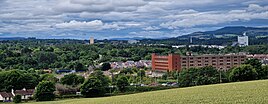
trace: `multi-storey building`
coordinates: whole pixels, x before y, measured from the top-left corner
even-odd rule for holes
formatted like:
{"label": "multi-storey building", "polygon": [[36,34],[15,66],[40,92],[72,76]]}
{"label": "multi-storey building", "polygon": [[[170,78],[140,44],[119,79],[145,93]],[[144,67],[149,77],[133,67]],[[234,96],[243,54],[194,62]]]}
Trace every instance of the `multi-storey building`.
{"label": "multi-storey building", "polygon": [[219,70],[227,70],[231,68],[236,66],[240,66],[246,59],[246,55],[236,55],[232,54],[228,55],[210,55],[192,56],[182,56],[174,54],[170,54],[167,56],[163,56],[157,55],[153,53],[152,56],[152,69],[155,70],[170,71],[175,70],[179,70],[179,71],[185,68],[186,69],[193,68],[197,67],[212,66],[218,69]]}
{"label": "multi-storey building", "polygon": [[89,45],[90,44],[94,44],[94,37],[90,37]]}
{"label": "multi-storey building", "polygon": [[170,54],[167,56],[162,56],[156,55],[154,52],[152,55],[152,69],[156,70],[169,71],[175,70],[179,70],[181,69],[180,60],[181,59],[179,55],[171,54]]}
{"label": "multi-storey building", "polygon": [[238,45],[241,47],[250,45],[249,44],[249,42],[248,35],[247,37],[245,32],[243,35],[244,36],[239,36],[237,37],[238,41]]}

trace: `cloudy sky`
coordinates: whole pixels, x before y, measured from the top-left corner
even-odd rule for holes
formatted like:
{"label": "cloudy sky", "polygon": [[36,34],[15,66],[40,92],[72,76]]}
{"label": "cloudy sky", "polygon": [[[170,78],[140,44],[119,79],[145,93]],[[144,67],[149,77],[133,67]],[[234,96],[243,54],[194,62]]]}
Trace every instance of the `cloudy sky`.
{"label": "cloudy sky", "polygon": [[173,37],[187,34],[192,32],[218,29],[225,26],[259,26],[261,27],[268,26],[268,0],[0,0],[0,37],[26,37],[49,38],[63,38],[86,39],[92,36],[98,39],[123,38],[139,37],[152,38]]}

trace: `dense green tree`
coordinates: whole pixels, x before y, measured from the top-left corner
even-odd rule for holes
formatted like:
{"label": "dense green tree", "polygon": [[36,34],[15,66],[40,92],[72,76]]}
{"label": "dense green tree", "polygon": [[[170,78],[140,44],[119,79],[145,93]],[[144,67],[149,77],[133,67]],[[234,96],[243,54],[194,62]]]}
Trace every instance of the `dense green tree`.
{"label": "dense green tree", "polygon": [[61,83],[66,85],[75,86],[76,86],[83,83],[85,79],[84,77],[74,74],[70,74],[66,75],[62,78],[60,80]]}
{"label": "dense green tree", "polygon": [[250,60],[246,60],[245,63],[245,64],[249,64],[249,65],[253,66],[253,67],[256,71],[258,75],[257,74],[257,79],[264,79],[266,75],[267,74],[265,70],[263,70],[262,66],[262,62],[261,64],[260,60],[256,59],[248,59]]}
{"label": "dense green tree", "polygon": [[111,69],[111,67],[110,63],[106,63],[108,62],[104,63],[103,63],[101,67],[102,72],[103,71],[106,71],[110,69]]}
{"label": "dense green tree", "polygon": [[179,74],[179,82],[180,86],[185,87],[191,86],[202,85],[218,83],[220,82],[220,75],[218,74],[220,74],[215,68],[208,66],[210,67],[197,68],[193,68],[182,70]]}
{"label": "dense green tree", "polygon": [[139,77],[145,77],[145,73],[146,75],[145,70],[139,70],[137,74]]}
{"label": "dense green tree", "polygon": [[82,95],[84,95],[86,97],[93,97],[104,96],[104,95],[106,92],[106,87],[105,85],[109,83],[102,83],[104,82],[99,79],[95,77],[90,77],[90,78],[86,80],[84,84],[82,85],[80,90]]}
{"label": "dense green tree", "polygon": [[98,70],[94,71],[93,73],[91,73],[89,77],[94,77],[100,79],[105,86],[108,86],[111,81],[110,80],[107,76],[104,75],[102,71]]}
{"label": "dense green tree", "polygon": [[27,47],[25,47],[21,49],[21,53],[24,54],[28,54],[32,52],[32,50]]}
{"label": "dense green tree", "polygon": [[165,74],[162,75],[162,79],[165,80],[167,80],[168,76],[169,75],[165,73]]}
{"label": "dense green tree", "polygon": [[237,67],[232,69],[229,75],[230,82],[231,81],[246,81],[253,80],[257,78],[257,73],[253,66],[249,65],[243,65],[239,67]]}
{"label": "dense green tree", "polygon": [[7,91],[11,91],[11,89],[18,90],[23,89],[24,85],[25,84],[21,82],[23,82],[23,73],[19,71],[15,70],[10,71],[6,72],[5,79],[3,82],[4,87],[5,85],[5,90]]}
{"label": "dense green tree", "polygon": [[130,68],[126,68],[122,70],[121,69],[120,74],[133,74],[135,72]]}
{"label": "dense green tree", "polygon": [[84,71],[88,69],[82,64],[83,63],[78,62],[76,62],[74,66],[74,69],[77,71]]}
{"label": "dense green tree", "polygon": [[268,79],[268,65],[264,65],[266,66],[262,66],[261,74],[258,73],[258,77],[260,77],[262,79]]}
{"label": "dense green tree", "polygon": [[48,81],[43,81],[39,83],[36,88],[35,92],[34,97],[36,100],[37,101],[50,101],[55,99],[55,96],[54,91],[56,90],[55,85],[55,83]]}
{"label": "dense green tree", "polygon": [[125,76],[122,75],[118,77],[116,83],[117,87],[119,91],[124,92],[126,91],[126,86],[130,85],[129,84],[128,80],[126,76]]}
{"label": "dense green tree", "polygon": [[102,96],[107,92],[106,89],[108,88],[110,80],[105,76],[103,74],[100,70],[96,70],[98,71],[93,72],[89,77],[83,84],[80,89],[81,93],[86,97],[93,97]]}
{"label": "dense green tree", "polygon": [[35,87],[38,83],[39,82],[37,76],[33,74],[27,73],[20,71],[16,70],[12,70],[10,71],[6,71],[0,72],[0,82],[1,80],[2,84],[0,84],[0,90],[4,91],[4,90],[9,92],[12,89],[16,90],[20,90],[24,88],[31,89]]}
{"label": "dense green tree", "polygon": [[25,73],[23,76],[23,79],[21,83],[23,83],[24,87],[24,88],[29,89],[34,89],[37,85],[39,82],[38,77],[39,79],[39,75],[29,73]]}
{"label": "dense green tree", "polygon": [[250,60],[246,60],[244,64],[248,64],[252,66],[253,66],[253,69],[254,67],[257,71],[257,69],[261,69],[262,63],[261,64],[260,60],[256,59],[248,59]]}
{"label": "dense green tree", "polygon": [[42,81],[50,81],[56,83],[58,81],[58,77],[57,79],[53,74],[45,74],[41,75],[41,76],[39,80]]}

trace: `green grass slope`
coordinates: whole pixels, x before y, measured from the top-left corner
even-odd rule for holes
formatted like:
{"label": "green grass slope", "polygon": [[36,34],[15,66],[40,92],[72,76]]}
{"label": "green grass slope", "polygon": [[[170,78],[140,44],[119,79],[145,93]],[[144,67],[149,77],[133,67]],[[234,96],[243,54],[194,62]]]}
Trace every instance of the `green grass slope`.
{"label": "green grass slope", "polygon": [[224,104],[228,103],[232,103],[253,104],[253,103],[258,104],[268,104],[268,80],[259,80],[261,81],[256,81],[242,82],[222,84],[211,85],[191,87],[166,90],[149,92],[135,94],[118,96],[107,97],[99,98],[89,98],[73,99],[56,101],[48,102],[40,102],[40,104],[44,103],[45,104],[177,104],[202,103],[207,104],[224,103]]}

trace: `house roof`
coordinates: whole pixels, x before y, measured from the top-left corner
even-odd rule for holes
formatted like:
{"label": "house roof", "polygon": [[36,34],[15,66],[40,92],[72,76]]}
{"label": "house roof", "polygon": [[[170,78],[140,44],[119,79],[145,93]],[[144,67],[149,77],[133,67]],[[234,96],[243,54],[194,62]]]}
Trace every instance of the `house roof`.
{"label": "house roof", "polygon": [[13,97],[13,94],[11,93],[4,92],[0,92],[0,95],[3,97]]}
{"label": "house roof", "polygon": [[16,89],[15,94],[24,95],[33,95],[34,91],[34,89],[29,89],[25,90],[17,90]]}

